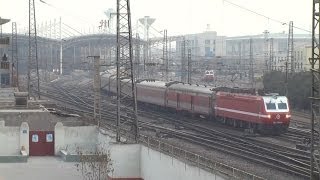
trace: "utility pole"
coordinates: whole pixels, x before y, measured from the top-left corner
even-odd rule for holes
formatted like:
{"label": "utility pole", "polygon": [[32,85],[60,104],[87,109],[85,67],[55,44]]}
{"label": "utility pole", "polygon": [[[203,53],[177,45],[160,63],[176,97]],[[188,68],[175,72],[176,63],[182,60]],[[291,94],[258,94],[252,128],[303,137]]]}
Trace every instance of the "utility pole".
{"label": "utility pole", "polygon": [[186,71],[185,67],[186,61],[185,63],[186,57],[185,51],[186,49],[186,41],[184,36],[183,39],[182,38],[180,49],[181,47],[181,82],[186,82]]}
{"label": "utility pole", "polygon": [[285,63],[285,72],[286,70],[285,77],[285,94],[287,97],[288,93],[288,78],[289,64],[290,62],[291,68],[291,73],[294,73],[294,66],[293,49],[293,23],[291,20],[289,23],[288,44],[287,49],[287,55]]}
{"label": "utility pole", "polygon": [[288,96],[288,58],[286,58],[285,65],[285,96]]}
{"label": "utility pole", "polygon": [[291,73],[294,73],[295,69],[295,67],[293,66],[295,66],[293,54],[293,47],[294,49],[293,44],[293,21],[290,21],[289,24],[288,42],[287,57],[287,63],[290,63],[291,65]]}
{"label": "utility pole", "polygon": [[[19,80],[18,73],[19,75],[18,68],[18,56],[17,33],[17,26],[16,22],[13,22],[12,25],[12,75],[11,80],[12,85],[19,88]],[[15,76],[16,80],[14,82],[14,78]]]}
{"label": "utility pole", "polygon": [[[134,75],[133,71],[133,59],[132,36],[131,19],[130,4],[130,0],[117,0],[117,57],[116,61],[117,67],[117,102],[117,127],[116,140],[120,143],[121,117],[125,116],[130,118],[124,120],[132,122],[132,128],[134,136],[134,139],[137,143],[139,138],[138,125],[137,110],[136,87]],[[128,79],[130,80],[122,81],[124,79]]]}
{"label": "utility pole", "polygon": [[268,46],[269,41],[268,43],[269,38],[268,40],[269,36],[269,31],[265,30],[264,33],[264,54],[265,66],[266,70],[264,71],[268,72],[269,70],[269,65],[267,64],[271,63],[267,61],[269,61],[268,51],[269,45]]}
{"label": "utility pole", "polygon": [[242,41],[238,42],[238,46],[239,58],[237,62],[237,67],[236,65],[237,71],[240,75],[240,79],[242,79],[242,74],[241,76],[242,72],[241,63],[242,59],[241,61],[242,57],[242,51],[241,53],[242,49],[242,45],[241,42]]}
{"label": "utility pole", "polygon": [[249,80],[251,84],[253,90],[254,86],[254,75],[253,60],[253,51],[252,38],[250,38],[249,43],[250,52],[249,57],[250,58],[249,63]]}
{"label": "utility pole", "polygon": [[187,83],[190,84],[191,84],[192,81],[191,76],[192,70],[191,55],[192,55],[191,52],[191,48],[188,48],[188,76]]}
{"label": "utility pole", "polygon": [[35,5],[34,0],[29,0],[29,45],[28,66],[28,87],[29,99],[30,97],[31,96],[36,97],[40,100],[40,84],[39,73],[38,64],[37,39],[36,22]]}
{"label": "utility pole", "polygon": [[44,31],[45,29],[44,36],[45,34],[44,38],[45,36],[44,43],[44,47],[43,52],[44,50],[45,67],[44,70],[45,70],[44,74],[45,72],[44,76],[45,74],[45,82],[47,82],[48,73],[47,75],[48,68],[47,70],[48,64],[48,51],[49,47],[48,45],[50,41],[49,42],[48,35],[48,25],[46,20],[45,25]]}
{"label": "utility pole", "polygon": [[274,66],[273,68],[274,62],[274,53],[273,42],[273,38],[270,38],[270,49],[269,58],[270,56],[269,65],[269,70],[272,70],[270,71],[274,70]]}
{"label": "utility pole", "polygon": [[63,62],[63,55],[62,40],[62,23],[61,18],[60,16],[59,26],[60,32],[59,30],[60,45],[60,75],[64,74],[63,73],[63,64],[62,66]]}
{"label": "utility pole", "polygon": [[135,53],[135,63],[134,70],[135,68],[136,79],[139,79],[140,77],[140,37],[138,33],[136,33],[136,38]]}
{"label": "utility pole", "polygon": [[169,66],[168,57],[168,42],[167,35],[167,31],[165,28],[164,32],[163,47],[163,60],[165,67],[165,80],[167,83],[169,78],[168,77]]}
{"label": "utility pole", "polygon": [[311,66],[312,83],[311,92],[311,130],[310,153],[310,180],[319,179],[320,166],[318,157],[320,150],[319,143],[315,140],[320,138],[319,135],[320,129],[319,124],[320,124],[319,120],[320,112],[319,114],[320,100],[320,88],[319,84],[320,76],[320,65],[319,61],[320,53],[319,41],[320,37],[319,29],[320,17],[319,19],[320,7],[319,0],[313,0],[312,19],[312,57],[313,58],[309,59]]}
{"label": "utility pole", "polygon": [[91,56],[94,60],[94,81],[93,85],[94,93],[94,119],[96,123],[97,121],[97,126],[100,127],[101,117],[100,108],[101,110],[101,94],[100,90],[101,86],[100,67],[100,56]]}
{"label": "utility pole", "polygon": [[145,42],[143,45],[143,77],[147,76],[146,75],[146,71],[147,71],[146,65],[148,61],[148,42]]}

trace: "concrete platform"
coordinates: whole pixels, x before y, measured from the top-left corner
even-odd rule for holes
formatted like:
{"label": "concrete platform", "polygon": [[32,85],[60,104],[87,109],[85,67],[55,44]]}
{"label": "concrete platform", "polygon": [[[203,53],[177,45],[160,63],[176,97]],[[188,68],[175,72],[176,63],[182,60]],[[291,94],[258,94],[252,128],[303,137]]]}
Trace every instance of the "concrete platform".
{"label": "concrete platform", "polygon": [[0,180],[19,180],[23,179],[30,180],[40,180],[44,179],[49,180],[77,180],[82,179],[81,173],[77,171],[74,163],[69,163],[63,162],[60,158],[52,157],[29,157],[28,163],[14,163],[6,164],[0,163]]}

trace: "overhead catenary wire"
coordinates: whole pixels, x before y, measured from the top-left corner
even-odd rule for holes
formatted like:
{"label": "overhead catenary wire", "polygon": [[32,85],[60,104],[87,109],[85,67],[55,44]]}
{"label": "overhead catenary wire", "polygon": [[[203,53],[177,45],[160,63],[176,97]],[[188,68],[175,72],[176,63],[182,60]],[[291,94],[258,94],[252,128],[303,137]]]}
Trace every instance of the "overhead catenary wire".
{"label": "overhead catenary wire", "polygon": [[[244,10],[252,13],[267,19],[270,21],[277,22],[275,23],[280,23],[282,25],[288,25],[288,23],[274,18],[270,17],[266,15],[262,14],[250,9],[235,3],[228,0],[223,0],[223,2],[226,2],[234,6]],[[311,31],[297,26],[293,26],[293,28],[301,30],[306,32],[311,33]]]}

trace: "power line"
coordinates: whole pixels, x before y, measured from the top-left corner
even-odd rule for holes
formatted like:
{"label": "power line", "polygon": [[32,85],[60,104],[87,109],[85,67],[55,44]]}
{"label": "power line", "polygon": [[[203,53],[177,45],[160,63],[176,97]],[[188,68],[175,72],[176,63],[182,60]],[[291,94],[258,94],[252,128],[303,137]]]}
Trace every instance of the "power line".
{"label": "power line", "polygon": [[[271,17],[265,15],[252,10],[240,5],[234,3],[228,0],[223,0],[223,1],[228,3],[239,8],[247,11],[257,15],[265,18],[269,20],[274,22],[279,23],[282,25],[288,25],[287,23],[280,20],[275,19]],[[293,27],[293,28],[301,30],[306,32],[311,33],[311,31],[300,27],[294,26]]]}
{"label": "power line", "polygon": [[91,25],[95,25],[93,24],[84,17],[76,15],[73,14],[68,11],[66,11],[61,8],[59,8],[43,0],[40,0],[40,2],[54,9],[63,13],[68,16],[75,18],[84,22],[87,24],[88,22]]}

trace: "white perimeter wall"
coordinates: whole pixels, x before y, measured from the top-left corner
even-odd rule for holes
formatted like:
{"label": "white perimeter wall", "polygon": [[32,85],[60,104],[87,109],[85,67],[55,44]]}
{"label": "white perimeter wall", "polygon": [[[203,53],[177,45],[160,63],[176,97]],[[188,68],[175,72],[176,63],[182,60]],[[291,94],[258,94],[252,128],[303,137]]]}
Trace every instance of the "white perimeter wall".
{"label": "white perimeter wall", "polygon": [[145,180],[164,180],[162,179],[171,180],[220,180],[224,179],[222,176],[216,175],[193,166],[188,165],[176,159],[159,152],[138,144],[114,144],[114,134],[112,134],[105,132],[100,133],[97,128],[93,126],[73,127],[65,127],[61,124],[57,123],[55,130],[56,137],[55,142],[56,153],[60,150],[65,149],[68,145],[68,153],[71,153],[71,147],[81,146],[87,150],[92,148],[105,149],[110,150],[113,163],[114,173],[109,175],[114,178],[142,178]]}
{"label": "white perimeter wall", "polygon": [[162,179],[171,180],[224,180],[222,177],[208,172],[193,166],[187,165],[183,162],[154,150],[144,146],[141,146],[141,157],[140,161],[141,171],[141,177],[145,180],[164,180]]}
{"label": "white perimeter wall", "polygon": [[96,126],[81,126],[71,127],[63,126],[60,122],[56,124],[55,129],[55,154],[58,155],[60,150],[67,150],[67,152],[72,154],[76,154],[76,149],[79,148],[83,151],[86,152],[93,152],[96,150],[98,139],[98,131]]}
{"label": "white perimeter wall", "polygon": [[1,156],[8,155],[16,155],[20,154],[20,127],[8,127],[4,126],[4,121],[1,121],[0,124],[0,154]]}
{"label": "white perimeter wall", "polygon": [[141,177],[140,158],[141,146],[138,144],[133,144],[131,145],[111,145],[110,151],[111,155],[111,159],[113,160],[113,164],[114,172],[110,176],[114,178],[139,178]]}
{"label": "white perimeter wall", "polygon": [[109,149],[111,153],[111,159],[113,160],[113,164],[114,172],[110,176],[113,178],[141,178],[145,180],[196,180],[221,180],[225,179],[221,176],[210,173],[206,171],[193,166],[188,165],[176,159],[154,150],[139,144],[123,145],[116,144],[112,144],[113,140],[109,137],[101,134],[99,136],[99,144],[105,144],[104,142],[111,143],[110,146],[105,146],[105,148]]}

